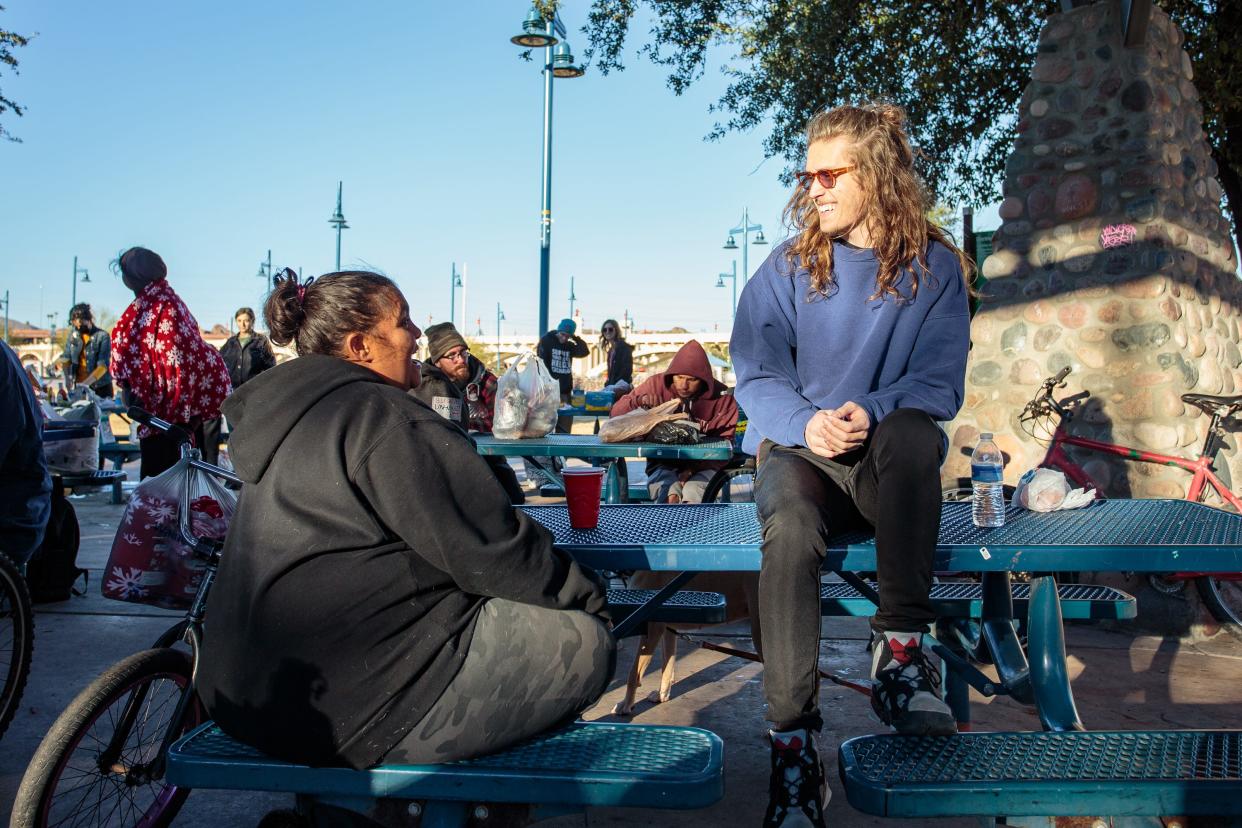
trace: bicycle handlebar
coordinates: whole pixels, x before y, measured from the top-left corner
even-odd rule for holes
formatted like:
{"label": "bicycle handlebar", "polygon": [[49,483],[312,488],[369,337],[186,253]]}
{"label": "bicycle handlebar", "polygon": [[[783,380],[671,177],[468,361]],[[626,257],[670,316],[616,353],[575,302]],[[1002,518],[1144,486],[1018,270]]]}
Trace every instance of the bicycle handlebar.
{"label": "bicycle handlebar", "polygon": [[138,406],[129,406],[126,413],[129,418],[138,422],[166,433],[176,438],[179,444],[188,444],[192,442],[191,434],[180,426],[170,423],[155,416]]}

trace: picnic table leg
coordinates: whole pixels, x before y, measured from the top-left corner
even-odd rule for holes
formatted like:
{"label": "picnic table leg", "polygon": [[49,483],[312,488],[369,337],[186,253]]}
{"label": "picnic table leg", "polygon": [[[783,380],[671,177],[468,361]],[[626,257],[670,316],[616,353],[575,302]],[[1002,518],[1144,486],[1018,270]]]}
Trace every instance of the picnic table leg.
{"label": "picnic table leg", "polygon": [[[968,732],[971,728],[970,721],[969,684],[959,672],[945,664],[942,674],[945,690],[945,700],[954,716],[959,732]],[[967,652],[953,624],[953,619],[940,618],[936,621],[934,632],[937,639],[965,659]]]}
{"label": "picnic table leg", "polygon": [[610,504],[629,503],[628,488],[628,472],[626,468],[624,458],[617,458],[607,464],[607,475],[605,483],[605,502]]}
{"label": "picnic table leg", "polygon": [[537,458],[529,456],[524,456],[523,459],[527,465],[528,470],[533,467],[535,471],[545,478],[548,482],[564,491],[564,482],[560,475],[556,473],[553,469],[546,467]]}
{"label": "picnic table leg", "polygon": [[1076,708],[1069,680],[1065,647],[1063,622],[1056,582],[1051,575],[1043,575],[1032,579],[1028,618],[1028,646],[1031,660],[1030,667],[1037,707],[1044,729],[1050,731],[1080,731],[1085,730]]}
{"label": "picnic table leg", "polygon": [[1033,704],[1034,698],[1030,681],[1030,668],[1014,624],[1013,605],[1009,571],[996,572],[984,572],[982,576],[983,596],[981,630],[1002,683],[1007,687],[1010,695],[1022,704]]}

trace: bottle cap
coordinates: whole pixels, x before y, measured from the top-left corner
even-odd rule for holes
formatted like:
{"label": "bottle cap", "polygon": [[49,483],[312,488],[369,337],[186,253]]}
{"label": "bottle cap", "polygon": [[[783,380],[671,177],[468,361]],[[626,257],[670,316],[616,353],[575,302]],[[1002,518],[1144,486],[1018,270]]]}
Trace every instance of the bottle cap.
{"label": "bottle cap", "polygon": [[980,442],[987,441],[991,441],[993,438],[993,434],[988,432],[984,432],[980,434]]}

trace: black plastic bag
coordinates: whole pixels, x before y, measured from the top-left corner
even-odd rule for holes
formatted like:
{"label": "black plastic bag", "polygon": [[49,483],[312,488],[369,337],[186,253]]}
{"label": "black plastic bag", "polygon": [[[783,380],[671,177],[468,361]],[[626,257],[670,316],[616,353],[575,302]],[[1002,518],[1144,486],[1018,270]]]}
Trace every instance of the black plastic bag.
{"label": "black plastic bag", "polygon": [[648,434],[645,439],[650,442],[664,444],[695,444],[699,442],[701,435],[697,424],[687,420],[676,420],[658,423]]}

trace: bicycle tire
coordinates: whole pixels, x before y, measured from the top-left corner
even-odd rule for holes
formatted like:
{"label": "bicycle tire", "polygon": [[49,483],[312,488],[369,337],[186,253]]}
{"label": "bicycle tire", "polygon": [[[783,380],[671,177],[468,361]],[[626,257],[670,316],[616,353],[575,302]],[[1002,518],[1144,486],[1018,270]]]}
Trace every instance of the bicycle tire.
{"label": "bicycle tire", "polygon": [[33,611],[27,583],[17,567],[5,554],[0,553],[0,738],[4,735],[16,713],[31,670],[34,633]]}
{"label": "bicycle tire", "polygon": [[[732,482],[734,478],[746,476],[754,477],[757,473],[752,462],[744,465],[728,467],[718,470],[708,483],[703,496],[703,503],[726,502],[734,502],[730,494]],[[753,483],[752,485],[752,500],[753,498]]]}
{"label": "bicycle tire", "polygon": [[1204,604],[1214,619],[1220,623],[1222,630],[1242,641],[1242,581],[1218,579],[1210,574],[1194,578],[1196,588]]}
{"label": "bicycle tire", "polygon": [[[137,652],[112,666],[85,688],[61,714],[38,747],[24,775],[14,803],[10,828],[45,828],[49,825],[80,826],[169,826],[190,790],[165,784],[162,777],[142,780],[141,773],[158,751],[181,695],[191,687],[192,661],[186,653],[166,647]],[[106,771],[99,761],[99,751],[109,743],[132,691],[145,692],[138,716],[124,739],[122,752]],[[203,709],[194,699],[178,733],[184,733],[201,722]],[[137,770],[140,778],[130,778]]]}

